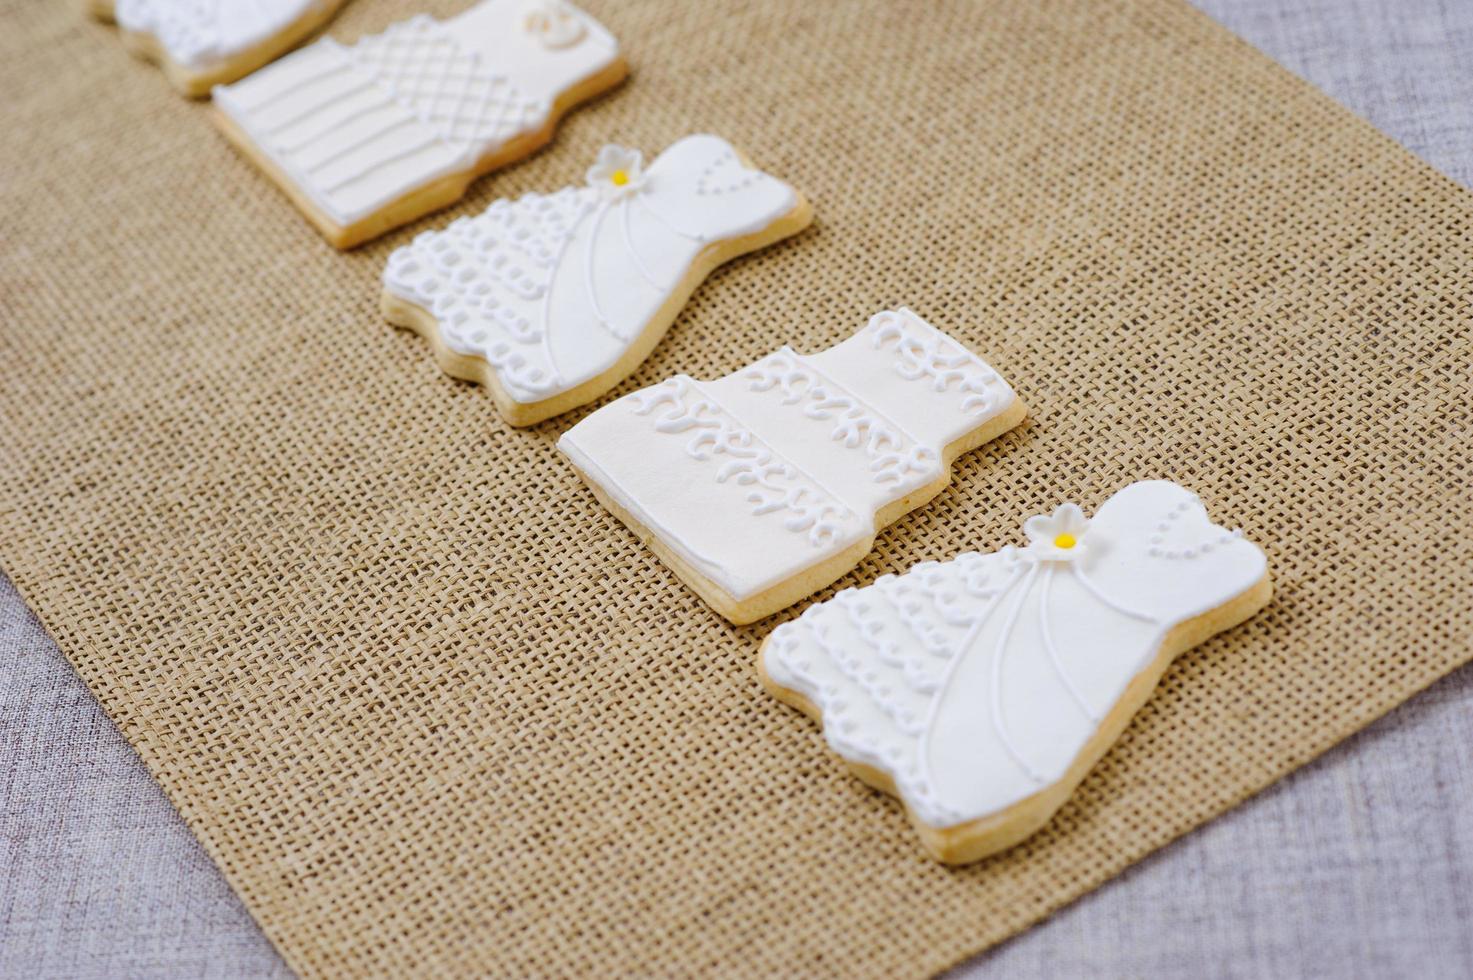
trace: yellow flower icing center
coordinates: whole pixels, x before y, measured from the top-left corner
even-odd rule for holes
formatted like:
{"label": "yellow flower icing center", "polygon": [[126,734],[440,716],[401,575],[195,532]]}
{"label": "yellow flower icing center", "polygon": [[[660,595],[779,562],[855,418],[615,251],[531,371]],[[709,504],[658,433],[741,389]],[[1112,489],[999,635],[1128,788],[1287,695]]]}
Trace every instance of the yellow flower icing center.
{"label": "yellow flower icing center", "polygon": [[1077,540],[1074,535],[1067,533],[1061,533],[1055,537],[1053,543],[1055,547],[1066,550],[1071,549],[1077,544]]}
{"label": "yellow flower icing center", "polygon": [[629,180],[629,176],[626,170],[622,169],[617,169],[611,176],[611,182],[617,186],[626,186]]}

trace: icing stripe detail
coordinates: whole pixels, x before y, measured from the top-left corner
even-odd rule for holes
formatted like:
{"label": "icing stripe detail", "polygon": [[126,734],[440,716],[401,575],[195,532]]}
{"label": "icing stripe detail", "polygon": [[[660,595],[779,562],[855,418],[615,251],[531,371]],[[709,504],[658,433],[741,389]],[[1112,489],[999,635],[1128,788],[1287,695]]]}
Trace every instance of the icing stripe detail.
{"label": "icing stripe detail", "polygon": [[1081,569],[1076,567],[1074,571],[1074,577],[1088,592],[1109,608],[1123,615],[1149,623],[1156,624],[1157,620],[1149,614],[1136,610],[1110,599],[1101,592],[1095,584],[1091,582]]}
{"label": "icing stripe detail", "polygon": [[621,214],[620,216],[622,233],[625,246],[634,264],[641,275],[651,286],[663,292],[673,291],[674,286],[660,282],[657,276],[648,268],[635,245],[630,227],[631,199],[626,197],[620,205]]}
{"label": "icing stripe detail", "polygon": [[1025,574],[1022,585],[1002,628],[994,650],[990,696],[991,722],[994,732],[1013,761],[1034,783],[1042,783],[1045,777],[1037,772],[1026,760],[1013,742],[1002,714],[1002,697],[1003,663],[1008,644],[1027,598],[1029,589],[1038,574],[1039,569],[1035,563]]}
{"label": "icing stripe detail", "polygon": [[955,675],[965,657],[968,650],[975,642],[986,623],[1005,597],[1029,572],[1020,568],[1005,585],[989,598],[961,641],[942,679],[938,692],[933,698],[927,715],[923,734],[918,745],[919,766],[922,782],[928,789],[934,785],[930,772],[929,753],[930,741],[944,694],[951,686]]}
{"label": "icing stripe detail", "polygon": [[594,276],[594,266],[598,236],[603,221],[611,206],[610,202],[603,202],[595,212],[585,248],[584,261],[584,276],[587,295],[595,317],[600,326],[609,331],[617,340],[628,340],[608,320],[599,304]]}
{"label": "icing stripe detail", "polygon": [[[276,147],[279,152],[294,153],[305,149],[324,136],[331,135],[350,126],[359,120],[392,107],[393,103],[386,99],[381,101],[371,103],[354,112],[341,116],[324,129],[305,135],[293,143],[277,142]],[[294,120],[274,127],[268,132],[275,133],[284,131],[299,120]],[[302,119],[309,117],[311,113],[302,113]]]}
{"label": "icing stripe detail", "polygon": [[[399,152],[364,165],[357,170],[325,187],[329,193],[340,190],[368,176],[384,166],[410,158],[422,152],[435,144],[435,140],[427,139]],[[384,132],[391,131],[401,125],[397,123]]]}
{"label": "icing stripe detail", "polygon": [[692,233],[678,228],[641,197],[637,197],[641,207],[668,230],[677,235],[698,242],[708,241],[708,236],[698,233]]}
{"label": "icing stripe detail", "polygon": [[1039,603],[1039,625],[1044,647],[1055,672],[1073,701],[1090,721],[1097,722],[1101,719],[1088,704],[1065,669],[1052,633],[1049,611],[1049,600],[1053,578],[1057,570],[1052,564],[1045,570],[1040,588]]}

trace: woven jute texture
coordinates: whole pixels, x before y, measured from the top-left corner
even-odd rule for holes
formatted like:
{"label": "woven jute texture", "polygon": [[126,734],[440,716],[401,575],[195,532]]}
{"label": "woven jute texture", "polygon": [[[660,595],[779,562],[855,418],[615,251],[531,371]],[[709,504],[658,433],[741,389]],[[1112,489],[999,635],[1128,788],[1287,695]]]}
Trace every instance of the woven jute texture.
{"label": "woven jute texture", "polygon": [[[0,216],[0,561],[285,956],[301,974],[928,974],[1009,935],[1310,758],[1470,656],[1473,208],[1467,195],[1349,114],[1176,0],[1000,0],[986,3],[586,2],[625,42],[636,74],[623,90],[572,116],[550,150],[478,185],[462,205],[349,255],[336,254],[162,79],[67,4],[0,0]],[[761,693],[753,656],[775,620],[740,630],[723,623],[596,504],[552,445],[581,412],[520,432],[502,424],[483,390],[442,377],[422,341],[376,315],[377,280],[389,248],[503,195],[574,183],[608,140],[656,151],[685,133],[720,132],[810,195],[820,217],[810,232],[718,271],[622,393],[678,372],[715,377],[787,343],[811,351],[843,339],[875,311],[904,302],[994,362],[1034,410],[1028,425],[958,463],[953,487],[891,528],[843,587],[926,560],[1018,541],[1021,520],[1069,498],[1092,508],[1130,480],[1168,476],[1200,492],[1215,517],[1265,545],[1279,589],[1269,610],[1178,660],[1155,698],[1048,829],[1010,854],[958,871],[924,859],[894,802],[865,788],[827,753],[815,725]],[[332,30],[346,40],[412,12],[410,1],[357,0]]]}

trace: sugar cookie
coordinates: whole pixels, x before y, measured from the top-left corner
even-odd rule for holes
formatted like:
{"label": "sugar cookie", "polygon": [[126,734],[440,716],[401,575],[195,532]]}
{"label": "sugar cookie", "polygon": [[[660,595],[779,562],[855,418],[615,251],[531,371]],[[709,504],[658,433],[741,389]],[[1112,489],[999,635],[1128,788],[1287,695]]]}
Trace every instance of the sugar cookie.
{"label": "sugar cookie", "polygon": [[852,338],[817,354],[803,355],[785,348],[732,375],[708,382],[680,375],[612,402],[571,428],[558,443],[603,504],[635,531],[682,580],[733,623],[750,623],[790,604],[844,575],[872,548],[877,531],[933,498],[949,483],[951,460],[1022,422],[1026,410],[1011,388],[992,368],[913,313],[905,309],[878,314]]}
{"label": "sugar cookie", "polygon": [[86,0],[86,10],[99,20],[116,21],[125,44],[136,54],[159,64],[173,86],[188,97],[206,96],[213,85],[234,81],[271,62],[321,29],[347,0]]}
{"label": "sugar cookie", "polygon": [[306,47],[236,83],[215,88],[216,123],[238,148],[279,184],[316,227],[338,248],[349,248],[457,200],[475,177],[524,157],[549,141],[563,113],[617,85],[628,73],[616,41],[599,23],[561,0],[485,0],[446,22],[419,15],[349,46],[328,38]]}
{"label": "sugar cookie", "polygon": [[1133,483],[1110,498],[1091,521],[1072,503],[1024,523],[1029,545],[918,565],[904,576],[886,575],[867,588],[845,590],[774,630],[761,649],[760,674],[769,693],[821,721],[827,743],[865,783],[899,796],[928,853],[949,864],[973,861],[1016,844],[1045,824],[1124,729],[1176,655],[1243,621],[1267,604],[1273,591],[1263,552],[1236,532],[1213,525],[1197,497],[1171,481]]}
{"label": "sugar cookie", "polygon": [[479,216],[458,219],[442,232],[426,232],[390,256],[385,272],[381,307],[390,322],[412,328],[431,341],[443,371],[487,386],[504,417],[513,425],[529,425],[598,398],[633,371],[659,341],[699,283],[720,263],[798,232],[811,221],[811,209],[801,194],[784,182],[750,167],[731,145],[715,136],[701,135],[680,139],[645,169],[639,152],[606,146],[580,186],[496,202]]}

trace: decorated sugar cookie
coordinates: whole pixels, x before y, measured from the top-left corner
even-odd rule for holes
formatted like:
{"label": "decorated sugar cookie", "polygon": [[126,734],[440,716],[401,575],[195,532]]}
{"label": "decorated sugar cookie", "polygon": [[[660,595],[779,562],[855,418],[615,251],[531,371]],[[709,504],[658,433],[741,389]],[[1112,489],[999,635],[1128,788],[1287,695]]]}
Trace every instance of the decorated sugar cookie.
{"label": "decorated sugar cookie", "polygon": [[720,263],[798,232],[811,221],[811,208],[795,188],[748,165],[730,144],[714,136],[700,135],[679,140],[645,169],[639,152],[605,146],[580,186],[496,202],[479,216],[458,219],[442,232],[425,232],[390,256],[384,275],[382,307],[390,322],[413,328],[432,342],[444,371],[486,385],[508,422],[528,425],[597,398],[633,371],[660,339],[698,284]]}
{"label": "decorated sugar cookie", "polygon": [[128,46],[139,55],[158,62],[175,88],[191,97],[205,96],[213,85],[236,80],[265,65],[303,41],[329,21],[346,0],[87,0],[87,8],[95,18],[116,21]]}
{"label": "decorated sugar cookie", "polygon": [[607,404],[568,431],[558,445],[608,508],[634,530],[677,575],[724,616],[739,624],[759,619],[829,584],[854,566],[872,547],[877,531],[932,498],[947,485],[952,459],[1022,422],[1026,408],[999,374],[969,351],[907,309],[881,313],[850,339],[811,356],[785,348],[734,374],[709,382],[680,375]]}
{"label": "decorated sugar cookie", "polygon": [[951,864],[972,861],[1013,845],[1044,825],[1124,729],[1176,655],[1253,615],[1269,601],[1272,589],[1263,552],[1236,532],[1213,525],[1199,499],[1175,483],[1157,481],[1132,484],[1111,497],[1091,520],[1073,503],[1024,523],[1027,545],[919,565],[903,576],[885,576],[867,588],[846,590],[774,630],[762,648],[762,682],[774,696],[821,720],[829,746],[867,783],[899,796],[928,853]]}
{"label": "decorated sugar cookie", "polygon": [[562,0],[485,0],[447,21],[419,15],[349,46],[324,38],[231,85],[215,88],[216,120],[227,136],[285,190],[316,227],[338,248],[349,248],[457,200],[475,177],[524,157],[547,142],[564,112],[620,83],[628,72],[615,39],[599,23]]}

